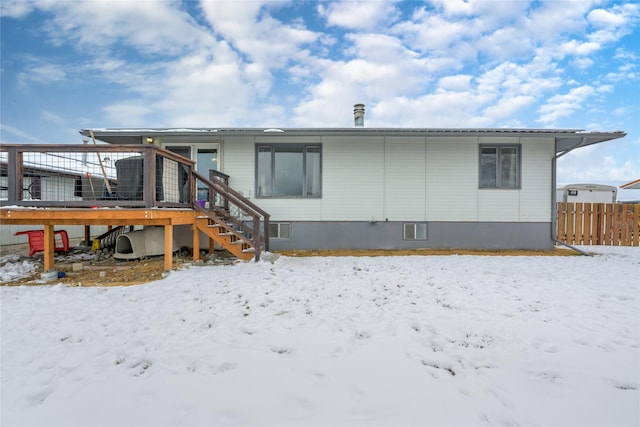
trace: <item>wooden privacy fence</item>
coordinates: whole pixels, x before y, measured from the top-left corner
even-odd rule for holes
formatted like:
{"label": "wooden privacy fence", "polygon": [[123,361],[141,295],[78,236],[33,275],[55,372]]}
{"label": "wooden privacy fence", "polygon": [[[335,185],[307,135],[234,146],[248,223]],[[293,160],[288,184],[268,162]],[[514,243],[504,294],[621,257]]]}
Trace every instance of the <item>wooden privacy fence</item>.
{"label": "wooden privacy fence", "polygon": [[640,204],[583,203],[557,203],[557,238],[569,244],[584,245],[631,246],[640,246]]}

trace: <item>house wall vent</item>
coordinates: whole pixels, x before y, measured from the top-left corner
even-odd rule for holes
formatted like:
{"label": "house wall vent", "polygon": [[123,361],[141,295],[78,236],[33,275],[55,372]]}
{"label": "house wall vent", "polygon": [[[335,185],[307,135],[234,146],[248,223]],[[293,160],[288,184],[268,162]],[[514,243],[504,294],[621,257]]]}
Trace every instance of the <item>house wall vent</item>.
{"label": "house wall vent", "polygon": [[355,104],[354,107],[354,123],[355,127],[363,127],[364,125],[365,105],[363,104]]}

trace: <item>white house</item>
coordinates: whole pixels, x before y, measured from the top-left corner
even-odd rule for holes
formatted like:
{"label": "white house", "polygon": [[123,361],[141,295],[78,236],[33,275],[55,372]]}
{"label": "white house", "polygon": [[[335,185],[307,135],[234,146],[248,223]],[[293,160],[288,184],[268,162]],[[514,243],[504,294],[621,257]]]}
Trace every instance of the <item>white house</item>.
{"label": "white house", "polygon": [[[208,176],[208,169],[216,169],[230,176],[229,184],[271,215],[270,237],[271,249],[427,248],[550,249],[554,244],[555,222],[555,177],[556,159],[574,149],[623,137],[625,132],[585,132],[573,129],[488,129],[372,128],[265,129],[251,128],[221,129],[92,129],[96,138],[108,143],[125,144],[155,144],[194,160],[198,171]],[[80,133],[87,136],[90,131],[86,128]]]}

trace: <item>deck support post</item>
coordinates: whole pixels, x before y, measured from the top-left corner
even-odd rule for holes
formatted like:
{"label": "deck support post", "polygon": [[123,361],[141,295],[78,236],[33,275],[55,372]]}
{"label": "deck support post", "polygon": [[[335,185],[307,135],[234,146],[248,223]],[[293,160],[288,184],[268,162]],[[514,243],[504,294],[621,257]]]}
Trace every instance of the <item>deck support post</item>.
{"label": "deck support post", "polygon": [[44,224],[44,271],[46,272],[54,268],[54,252],[55,248],[54,233],[54,226],[50,224]]}
{"label": "deck support post", "polygon": [[193,233],[193,250],[192,248],[193,253],[192,257],[194,262],[199,260],[200,258],[200,232],[197,227],[195,223],[192,225]]}
{"label": "deck support post", "polygon": [[170,271],[172,268],[173,241],[173,224],[164,225],[164,271]]}

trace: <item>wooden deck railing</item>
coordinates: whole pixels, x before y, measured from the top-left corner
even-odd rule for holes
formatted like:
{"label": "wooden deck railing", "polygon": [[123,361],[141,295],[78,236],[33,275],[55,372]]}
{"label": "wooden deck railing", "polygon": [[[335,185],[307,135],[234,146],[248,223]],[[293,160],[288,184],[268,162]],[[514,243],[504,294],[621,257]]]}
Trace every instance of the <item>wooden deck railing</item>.
{"label": "wooden deck railing", "polygon": [[640,204],[582,203],[557,203],[557,235],[558,239],[569,244],[578,245],[636,246],[640,246]]}
{"label": "wooden deck railing", "polygon": [[[114,145],[110,144],[58,145],[0,145],[0,207],[12,207],[87,208],[118,207],[126,209],[148,208],[182,208],[204,213],[221,229],[222,234],[208,234],[228,249],[227,245],[241,243],[240,251],[233,247],[237,254],[244,256],[255,251],[255,258],[259,259],[261,251],[269,249],[269,215],[229,186],[229,175],[211,170],[209,178],[195,172],[193,161],[152,145]],[[194,217],[195,224],[200,224],[200,219]]]}
{"label": "wooden deck railing", "polygon": [[109,145],[105,144],[83,145],[7,145],[0,146],[0,206],[59,207],[140,207],[144,208],[159,207],[190,207],[193,201],[194,189],[189,188],[189,178],[194,162],[169,151],[150,145]]}

